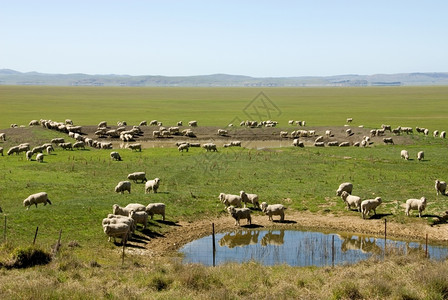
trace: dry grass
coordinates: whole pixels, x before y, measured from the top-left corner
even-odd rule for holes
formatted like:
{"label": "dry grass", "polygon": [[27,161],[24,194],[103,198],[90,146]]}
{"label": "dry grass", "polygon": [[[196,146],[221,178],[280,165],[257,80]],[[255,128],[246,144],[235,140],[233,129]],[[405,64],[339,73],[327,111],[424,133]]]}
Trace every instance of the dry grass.
{"label": "dry grass", "polygon": [[182,264],[179,258],[162,258],[156,261],[151,261],[143,257],[128,257],[122,267],[119,260],[116,265],[102,266],[95,262],[86,264],[76,258],[71,249],[64,249],[49,266],[38,266],[23,270],[12,270],[0,269],[0,299],[47,299],[51,298],[90,299],[216,299],[291,299],[295,298],[306,299],[448,299],[448,262],[435,262],[416,255],[403,256],[391,254],[384,260],[380,258],[372,258],[354,265],[318,268],[314,267],[292,267],[285,265],[266,267],[254,262],[239,264],[230,263],[214,267],[208,267],[193,264],[187,265]]}

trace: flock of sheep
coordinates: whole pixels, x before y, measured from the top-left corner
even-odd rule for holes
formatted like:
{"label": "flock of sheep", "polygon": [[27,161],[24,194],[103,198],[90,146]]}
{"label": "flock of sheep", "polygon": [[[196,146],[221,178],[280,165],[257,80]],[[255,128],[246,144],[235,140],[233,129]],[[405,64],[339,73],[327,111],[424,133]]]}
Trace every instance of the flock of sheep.
{"label": "flock of sheep", "polygon": [[[29,143],[25,143],[9,148],[6,155],[17,154],[24,152],[27,160],[31,160],[36,153],[36,161],[43,162],[44,152],[48,154],[55,150],[54,144],[65,150],[83,149],[87,146],[103,149],[113,149],[112,143],[95,140],[87,137],[82,132],[82,126],[73,126],[73,121],[68,119],[63,122],[56,122],[49,120],[32,120],[28,126],[38,126],[66,133],[76,142],[67,142],[62,138],[54,138],[48,143],[31,148]],[[132,203],[123,208],[116,204],[112,207],[114,212],[102,220],[103,232],[110,238],[120,237],[125,244],[135,231],[137,224],[142,224],[145,229],[147,225],[148,215],[152,219],[154,214],[160,214],[165,221],[165,203],[152,203],[145,206],[141,204]],[[240,225],[240,219],[246,219],[248,224],[252,224],[251,210],[245,206],[250,203],[255,209],[259,209],[272,220],[272,216],[279,215],[282,222],[284,220],[286,207],[281,204],[275,204],[269,205],[265,202],[259,203],[258,195],[241,191],[239,195],[220,193],[218,197],[231,217],[235,219],[235,225]],[[362,214],[362,218],[368,216],[372,210],[376,215],[376,209],[382,202],[381,197],[361,201],[361,197],[352,195],[353,183],[342,183],[336,192],[347,205],[347,209],[354,207]],[[98,124],[95,134],[98,138],[118,138],[126,142],[131,142],[143,134],[140,126],[148,126],[147,122],[143,121],[137,126],[133,126],[132,129],[126,129],[127,124],[123,120],[117,123],[118,129],[108,129],[107,122],[103,121]],[[160,182],[159,177],[147,181],[145,172],[135,172],[127,175],[127,181],[120,181],[114,189],[116,193],[131,192],[131,181],[145,183],[145,193],[157,192]],[[280,131],[280,138],[293,138],[293,146],[304,147],[304,142],[298,139],[314,137],[314,147],[325,147],[324,136],[328,138],[333,136],[331,130],[326,130],[324,134],[316,136],[316,130],[295,130],[289,133],[285,131]],[[370,129],[370,136],[364,136],[361,141],[351,144],[355,146],[365,147],[371,144],[371,137],[384,135],[386,131],[396,135],[414,133],[412,128],[399,126],[395,128],[383,124],[380,129]],[[153,137],[167,137],[173,135],[189,137],[197,137],[191,129],[180,131],[181,121],[177,122],[177,127],[164,128],[162,123],[152,119],[149,126],[159,126],[158,130],[152,132]],[[408,199],[406,203],[405,214],[409,216],[411,210],[417,210],[420,218],[427,205],[426,197],[418,199]],[[188,151],[190,147],[202,147],[208,152],[217,152],[217,144],[211,143],[200,144],[183,141],[175,143],[179,152]],[[33,204],[37,207],[37,203],[52,204],[46,192],[40,192],[29,196],[22,203],[28,209]],[[275,127],[279,122],[269,120],[260,122],[254,121],[243,121],[239,126],[256,127]],[[437,180],[435,186],[437,194],[446,192],[446,182]],[[142,151],[142,145],[138,143],[127,143],[126,148],[136,151]],[[328,141],[326,146],[350,146],[349,142]],[[111,160],[122,161],[121,155],[116,151],[111,151],[110,156]],[[241,147],[241,141],[232,141],[222,147]],[[446,132],[435,130],[432,136],[446,138]],[[290,120],[289,125],[305,126],[307,122]],[[425,135],[429,135],[429,129],[416,127],[416,131]],[[407,150],[401,150],[401,157],[407,161],[410,157]],[[392,137],[384,137],[382,141],[386,144],[394,144]],[[228,136],[227,130],[219,129],[217,135]],[[352,129],[348,128],[345,132],[347,137],[354,135]],[[188,127],[197,127],[197,121],[189,121]],[[421,150],[417,155],[418,160],[424,159],[424,154]],[[6,141],[6,133],[0,133],[0,140]],[[346,123],[351,123],[353,118],[348,118]],[[0,146],[0,153],[3,157],[3,148]],[[10,127],[18,127],[15,123]]]}
{"label": "flock of sheep", "polygon": [[[344,202],[347,206],[347,209],[356,208],[362,215],[363,219],[370,214],[370,211],[373,211],[376,215],[376,208],[381,205],[382,201],[381,197],[377,197],[373,199],[361,200],[361,197],[357,196],[351,194],[353,189],[353,184],[349,182],[345,182],[340,185],[336,192],[336,195],[341,197]],[[423,211],[424,211],[427,205],[427,200],[424,196],[419,199],[407,199],[405,205],[405,214],[409,216],[411,210],[417,210],[420,218]],[[446,189],[447,185],[445,181],[441,181],[437,179],[435,182],[435,187],[437,195],[441,194],[446,196]]]}

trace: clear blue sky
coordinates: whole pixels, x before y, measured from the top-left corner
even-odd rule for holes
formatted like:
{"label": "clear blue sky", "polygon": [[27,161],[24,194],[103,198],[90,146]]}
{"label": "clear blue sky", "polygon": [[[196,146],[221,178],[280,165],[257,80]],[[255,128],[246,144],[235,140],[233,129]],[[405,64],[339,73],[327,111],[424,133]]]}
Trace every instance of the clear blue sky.
{"label": "clear blue sky", "polygon": [[243,1],[225,0],[219,1],[123,0],[0,0],[0,68],[7,68],[27,72],[148,75],[200,75],[220,73],[267,77],[296,76],[320,76],[346,74],[363,74],[422,72],[448,72],[448,0],[423,0],[351,0]]}

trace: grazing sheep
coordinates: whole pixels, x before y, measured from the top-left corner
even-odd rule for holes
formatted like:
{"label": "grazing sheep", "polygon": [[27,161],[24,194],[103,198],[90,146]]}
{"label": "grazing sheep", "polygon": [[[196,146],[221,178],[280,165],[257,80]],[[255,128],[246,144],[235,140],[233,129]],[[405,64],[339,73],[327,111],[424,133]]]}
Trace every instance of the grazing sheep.
{"label": "grazing sheep", "polygon": [[242,198],[238,195],[234,195],[230,194],[220,193],[218,197],[220,201],[224,204],[226,208],[232,205],[236,207],[241,207]]}
{"label": "grazing sheep", "polygon": [[424,159],[424,151],[419,151],[417,155],[417,159],[420,161]]}
{"label": "grazing sheep", "polygon": [[145,194],[149,194],[152,189],[154,192],[155,193],[157,193],[157,188],[158,190],[160,180],[159,178],[155,178],[155,179],[147,181],[145,184]]}
{"label": "grazing sheep", "polygon": [[339,187],[336,192],[337,196],[341,196],[342,192],[345,191],[349,194],[351,194],[353,189],[353,184],[349,182],[344,182],[346,183],[341,183]]}
{"label": "grazing sheep", "polygon": [[429,135],[429,129],[424,129],[424,135],[427,136]]}
{"label": "grazing sheep", "polygon": [[33,155],[34,155],[34,152],[32,151],[27,151],[25,155],[27,160],[31,160]]}
{"label": "grazing sheep", "polygon": [[383,138],[383,142],[386,144],[394,144],[393,140],[390,136],[390,138]]}
{"label": "grazing sheep", "polygon": [[32,120],[29,122],[29,126],[35,126],[40,125],[38,120]]}
{"label": "grazing sheep", "polygon": [[115,224],[109,224],[103,225],[103,230],[105,234],[109,237],[108,241],[110,242],[112,236],[114,238],[114,242],[116,242],[115,238],[121,238],[121,242],[125,245],[130,234],[130,226],[124,223],[119,223]]}
{"label": "grazing sheep", "polygon": [[216,152],[217,150],[216,144],[210,143],[205,143],[207,144],[203,144],[202,146],[206,151],[207,152],[212,151]]}
{"label": "grazing sheep", "polygon": [[409,160],[409,154],[407,150],[402,150],[401,153],[401,158],[406,159],[404,160]]}
{"label": "grazing sheep", "polygon": [[228,131],[223,129],[218,129],[217,135],[223,136],[227,136],[228,135]]}
{"label": "grazing sheep", "polygon": [[107,127],[107,122],[105,121],[101,121],[98,125],[98,126],[96,127],[101,128]]}
{"label": "grazing sheep", "polygon": [[60,143],[58,144],[62,149],[66,150],[70,149],[68,150],[73,150],[72,143],[70,142],[66,142],[68,143]]}
{"label": "grazing sheep", "polygon": [[351,118],[347,118],[346,121],[348,123],[350,123],[354,120]]}
{"label": "grazing sheep", "polygon": [[183,150],[186,150],[187,153],[189,150],[189,146],[191,146],[187,143],[183,143],[185,144],[182,144],[178,146],[178,150],[179,152],[183,152]]}
{"label": "grazing sheep", "polygon": [[162,220],[165,221],[165,209],[166,207],[164,203],[151,203],[146,206],[146,213],[151,217],[151,221],[153,219],[153,215],[156,214],[162,215]]}
{"label": "grazing sheep", "polygon": [[438,137],[439,133],[439,131],[438,130],[434,130],[433,133],[433,137]]}
{"label": "grazing sheep", "polygon": [[376,199],[371,199],[365,200],[361,202],[361,206],[362,218],[364,219],[366,215],[369,215],[371,210],[373,210],[375,216],[376,214],[376,208],[382,203],[382,199],[379,197],[374,198]]}
{"label": "grazing sheep", "polygon": [[44,158],[44,155],[42,153],[38,153],[36,156],[36,161],[42,163]]}
{"label": "grazing sheep", "polygon": [[127,181],[120,181],[114,189],[116,193],[119,193],[124,194],[124,191],[128,191],[129,195],[131,192],[131,182]]}
{"label": "grazing sheep", "polygon": [[360,212],[361,212],[361,198],[358,196],[351,195],[346,191],[342,191],[341,196],[342,200],[347,204],[347,209],[349,209],[350,211],[351,206],[355,206],[356,209]]}
{"label": "grazing sheep", "polygon": [[147,122],[145,119],[143,122],[142,120],[139,124],[139,126],[147,126]]}
{"label": "grazing sheep", "polygon": [[122,159],[119,153],[114,151],[110,153],[110,155],[111,159],[117,161],[121,161]]}
{"label": "grazing sheep", "polygon": [[280,221],[284,221],[284,217],[285,213],[284,212],[287,208],[285,207],[281,204],[277,204],[269,205],[265,202],[262,202],[261,205],[261,209],[267,216],[268,214],[268,219],[271,221],[273,221],[272,215],[280,215]]}
{"label": "grazing sheep", "polygon": [[389,130],[389,132],[393,132],[392,131],[391,125],[388,125],[382,124],[382,126],[381,126],[384,131]]}
{"label": "grazing sheep", "polygon": [[281,131],[280,133],[280,137],[283,138],[287,138],[288,134],[288,132],[286,131]]}
{"label": "grazing sheep", "polygon": [[19,150],[19,146],[13,146],[12,148],[11,146],[7,152],[7,154],[8,156],[14,153],[16,153],[18,155],[20,151]]}
{"label": "grazing sheep", "polygon": [[346,147],[350,146],[350,143],[348,142],[343,142],[339,144],[339,147]]}
{"label": "grazing sheep", "polygon": [[0,147],[0,152],[1,156],[5,156],[3,154],[3,147]]}
{"label": "grazing sheep", "polygon": [[6,134],[4,133],[0,133],[0,140],[6,141]]}
{"label": "grazing sheep", "polygon": [[337,146],[335,147],[339,146],[339,145],[338,141],[331,141],[327,143],[327,146]]}
{"label": "grazing sheep", "polygon": [[184,126],[182,124],[184,123],[182,121],[178,121],[177,124],[177,126]]}
{"label": "grazing sheep", "polygon": [[346,136],[351,136],[353,132],[352,131],[350,128],[346,130]]}
{"label": "grazing sheep", "polygon": [[148,220],[148,213],[147,215],[146,211],[139,211],[131,210],[129,214],[129,218],[130,216],[134,221],[137,226],[137,224],[141,224],[143,225],[143,229],[146,229]]}
{"label": "grazing sheep", "polygon": [[246,203],[250,203],[254,205],[254,207],[259,208],[260,208],[258,197],[258,195],[256,194],[248,194],[244,192],[246,191],[240,191],[240,195],[241,199],[244,204],[244,207],[246,207]]}
{"label": "grazing sheep", "polygon": [[303,147],[305,146],[303,142],[296,138],[296,139],[293,140],[293,146],[298,147],[304,148]]}
{"label": "grazing sheep", "polygon": [[325,146],[324,142],[315,142],[314,145],[316,147],[324,147]]}
{"label": "grazing sheep", "polygon": [[326,136],[329,137],[333,134],[332,133],[331,130],[326,130],[325,133]]}
{"label": "grazing sheep", "polygon": [[46,152],[48,155],[52,154],[50,153],[54,151],[54,150],[53,146],[49,145],[51,146],[47,146],[46,148]]}
{"label": "grazing sheep", "polygon": [[38,192],[40,193],[36,193],[29,196],[23,201],[23,204],[26,208],[28,210],[30,206],[34,204],[36,207],[37,209],[37,204],[40,203],[44,203],[44,207],[48,202],[50,205],[52,204],[50,200],[49,198],[48,200],[48,194],[45,192]]}
{"label": "grazing sheep", "polygon": [[236,208],[233,206],[229,206],[227,209],[229,213],[235,220],[235,226],[240,226],[240,219],[247,219],[247,224],[251,224],[251,213],[250,209],[246,208]]}
{"label": "grazing sheep", "polygon": [[197,121],[195,120],[193,121],[189,121],[188,124],[190,127],[197,127],[198,125],[197,126]]}
{"label": "grazing sheep", "polygon": [[444,138],[442,139],[446,138],[446,131],[442,131],[440,134],[440,138]]}
{"label": "grazing sheep", "polygon": [[85,151],[85,145],[84,141],[78,141],[74,143],[72,147],[75,149],[84,149]]}
{"label": "grazing sheep", "polygon": [[137,183],[138,180],[141,180],[141,184],[142,183],[147,181],[145,172],[136,172],[128,174],[127,178],[134,181],[134,183]]}
{"label": "grazing sheep", "polygon": [[427,202],[425,197],[421,197],[420,199],[408,199],[406,202],[406,208],[405,212],[406,216],[409,216],[410,214],[410,210],[418,210],[419,216],[420,217],[421,217],[421,213],[425,210]]}
{"label": "grazing sheep", "polygon": [[58,144],[63,143],[65,142],[64,138],[53,138],[51,141],[51,143]]}
{"label": "grazing sheep", "polygon": [[231,141],[230,144],[232,147],[241,147],[241,141]]}
{"label": "grazing sheep", "polygon": [[325,139],[324,138],[323,136],[319,136],[315,139],[315,143],[321,142]]}
{"label": "grazing sheep", "polygon": [[127,149],[128,148],[132,150],[136,150],[137,152],[137,150],[141,152],[142,150],[142,145],[139,143],[134,143],[136,144],[131,144],[127,145]]}
{"label": "grazing sheep", "polygon": [[445,181],[439,181],[438,178],[435,182],[435,188],[437,192],[437,195],[439,195],[439,191],[442,195],[445,195],[445,193],[447,185]]}

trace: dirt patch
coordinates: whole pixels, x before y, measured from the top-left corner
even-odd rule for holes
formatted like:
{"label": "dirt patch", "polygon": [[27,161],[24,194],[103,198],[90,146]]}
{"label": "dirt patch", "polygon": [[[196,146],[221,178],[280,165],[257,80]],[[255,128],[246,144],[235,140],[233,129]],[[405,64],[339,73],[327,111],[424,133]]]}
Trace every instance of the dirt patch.
{"label": "dirt patch", "polygon": [[[274,222],[269,221],[267,216],[261,216],[253,218],[253,226],[245,225],[245,220],[241,221],[242,228],[267,229],[305,229],[318,230],[328,232],[342,232],[346,233],[371,235],[380,237],[384,236],[384,219],[374,219],[364,220],[359,217],[347,216],[320,215],[307,212],[288,211],[285,222],[274,221]],[[199,220],[191,223],[180,221],[167,233],[158,237],[150,239],[146,245],[146,248],[151,256],[163,256],[176,255],[177,250],[187,243],[211,234],[212,232],[212,223],[215,223],[215,232],[223,232],[236,229],[233,218],[226,216],[221,218]],[[448,225],[430,226],[422,223],[418,224],[402,224],[387,222],[387,234],[389,238],[393,238],[411,240],[423,240],[427,233],[430,240],[439,242],[444,241],[448,241]]]}

